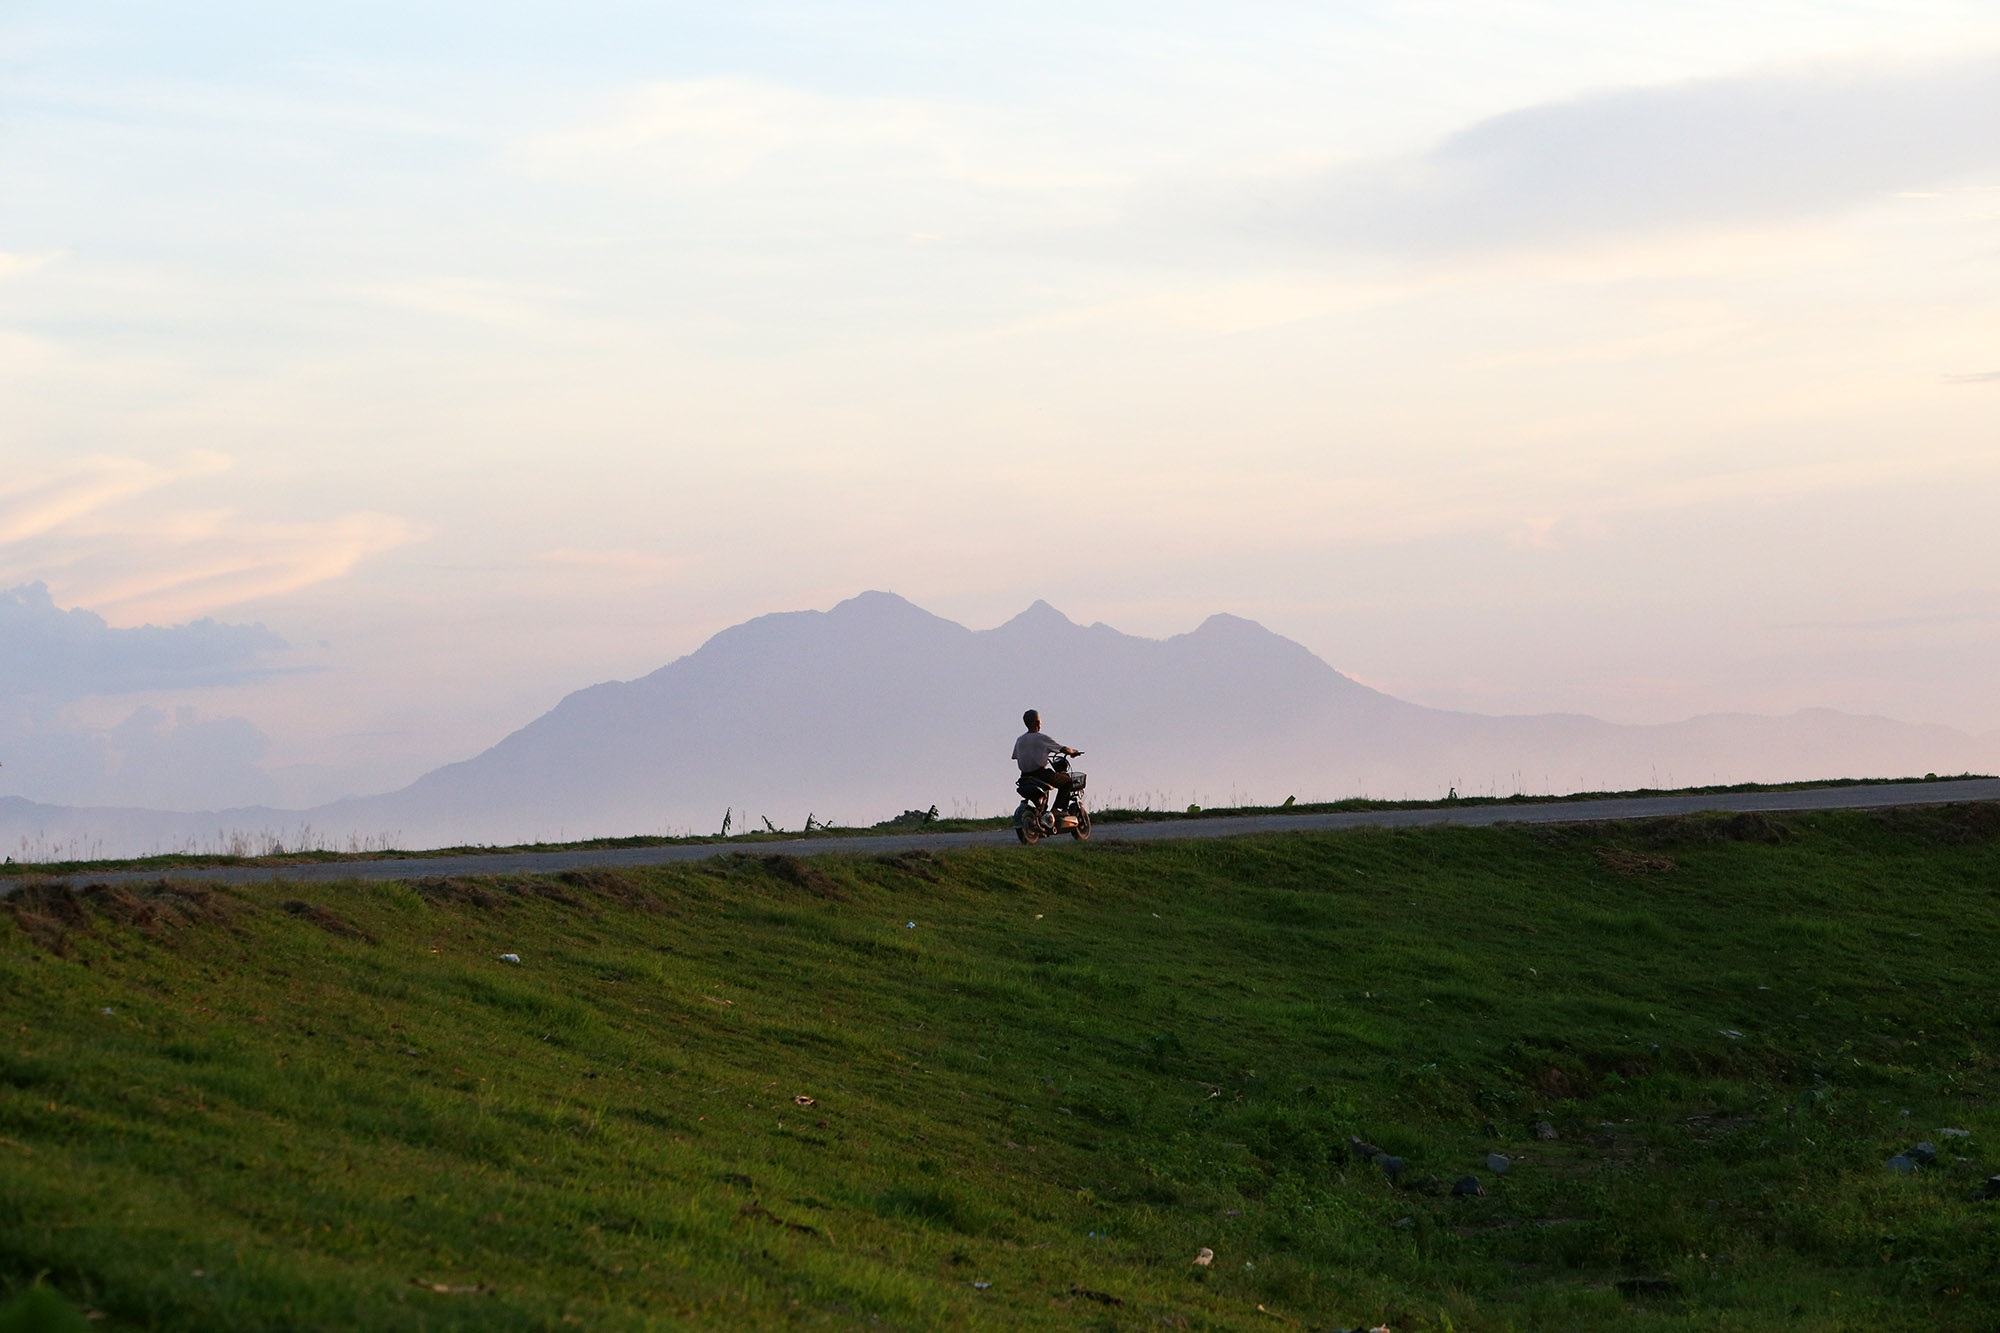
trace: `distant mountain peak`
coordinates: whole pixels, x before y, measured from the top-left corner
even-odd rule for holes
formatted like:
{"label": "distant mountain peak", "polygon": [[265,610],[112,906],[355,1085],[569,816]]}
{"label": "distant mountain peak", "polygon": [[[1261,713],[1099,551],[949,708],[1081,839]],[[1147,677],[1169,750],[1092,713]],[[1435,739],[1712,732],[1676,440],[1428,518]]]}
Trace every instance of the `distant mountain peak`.
{"label": "distant mountain peak", "polygon": [[894,593],[881,590],[869,590],[841,601],[824,614],[824,623],[864,632],[885,631],[930,634],[946,631],[956,634],[969,633],[963,627],[931,612]]}
{"label": "distant mountain peak", "polygon": [[1216,613],[1207,617],[1192,631],[1181,637],[1221,649],[1284,653],[1312,657],[1310,650],[1254,620],[1228,613]]}
{"label": "distant mountain peak", "polygon": [[890,612],[911,613],[927,618],[934,618],[930,612],[925,611],[900,595],[884,590],[867,590],[836,603],[826,614],[833,616]]}
{"label": "distant mountain peak", "polygon": [[1045,600],[1037,599],[1034,603],[1001,626],[1001,630],[1024,628],[1076,628],[1075,623]]}
{"label": "distant mountain peak", "polygon": [[869,588],[864,592],[858,592],[849,598],[835,602],[827,613],[833,616],[845,610],[869,610],[891,606],[907,606],[912,610],[920,610],[920,606],[905,596],[899,596],[882,588]]}
{"label": "distant mountain peak", "polygon": [[1214,613],[1207,617],[1193,632],[1197,634],[1241,633],[1252,632],[1261,635],[1273,635],[1273,632],[1259,622],[1229,613]]}

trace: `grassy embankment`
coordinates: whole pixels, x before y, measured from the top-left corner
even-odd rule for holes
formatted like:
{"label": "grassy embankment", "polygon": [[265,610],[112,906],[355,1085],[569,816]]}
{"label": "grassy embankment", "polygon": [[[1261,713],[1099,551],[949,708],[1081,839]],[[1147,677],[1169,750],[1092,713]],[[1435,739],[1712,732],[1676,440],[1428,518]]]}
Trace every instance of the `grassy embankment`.
{"label": "grassy embankment", "polygon": [[[696,1326],[1539,1329],[1987,1329],[2000,1324],[2000,1204],[1969,1197],[2000,1164],[1995,984],[2000,958],[2000,806],[1891,813],[1714,817],[1621,826],[1461,828],[803,860],[757,855],[641,872],[380,884],[21,892],[0,913],[0,1284],[46,1279],[109,1328],[628,1329]],[[1347,1148],[1353,1134],[1407,1160],[1400,1185]],[[1936,1166],[1899,1176],[1883,1162],[1919,1139],[1938,1145]],[[1483,1197],[1438,1193],[1471,1174]]]}

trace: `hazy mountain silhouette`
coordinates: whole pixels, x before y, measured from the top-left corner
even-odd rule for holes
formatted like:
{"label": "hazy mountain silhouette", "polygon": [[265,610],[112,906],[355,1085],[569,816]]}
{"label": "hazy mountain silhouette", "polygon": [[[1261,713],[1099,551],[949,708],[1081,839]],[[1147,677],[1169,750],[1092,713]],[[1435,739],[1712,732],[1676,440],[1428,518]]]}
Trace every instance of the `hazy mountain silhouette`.
{"label": "hazy mountain silhouette", "polygon": [[1494,717],[1421,708],[1354,682],[1297,644],[1242,618],[1216,614],[1188,633],[1157,641],[1072,622],[1042,601],[997,628],[974,632],[885,592],[868,592],[827,610],[766,615],[719,633],[696,651],[642,678],[584,688],[480,755],[436,770],[401,791],[297,812],[245,811],[184,818],[194,830],[250,825],[394,836],[408,846],[674,831],[714,832],[729,807],[740,831],[770,819],[795,830],[807,817],[866,824],[912,807],[1002,813],[1012,805],[1009,751],[1024,707],[1039,707],[1055,737],[1091,752],[1083,763],[1098,799],[1172,806],[1368,795],[1389,797],[1583,790],[1842,776],[1891,776],[1990,768],[2000,745],[1953,730],[1813,709],[1783,717],[1715,715],[1663,726],[1620,726],[1577,715]]}
{"label": "hazy mountain silhouette", "polygon": [[740,829],[765,816],[796,829],[807,816],[862,823],[931,804],[996,813],[1012,806],[1009,752],[1024,707],[1040,708],[1053,735],[1090,752],[1084,764],[1101,801],[1117,795],[1163,805],[1321,797],[1599,789],[1657,784],[1961,771],[1989,748],[1955,731],[1817,711],[1780,718],[1717,716],[1657,727],[1622,727],[1581,716],[1491,717],[1424,709],[1354,682],[1297,644],[1241,617],[1214,615],[1192,632],[1157,641],[1072,622],[1042,601],[995,629],[975,632],[885,592],[869,592],[824,611],[770,614],[721,632],[695,652],[640,679],[585,688],[478,757],[437,770],[393,796],[350,803],[357,827],[397,828],[430,841],[716,828],[729,807]]}

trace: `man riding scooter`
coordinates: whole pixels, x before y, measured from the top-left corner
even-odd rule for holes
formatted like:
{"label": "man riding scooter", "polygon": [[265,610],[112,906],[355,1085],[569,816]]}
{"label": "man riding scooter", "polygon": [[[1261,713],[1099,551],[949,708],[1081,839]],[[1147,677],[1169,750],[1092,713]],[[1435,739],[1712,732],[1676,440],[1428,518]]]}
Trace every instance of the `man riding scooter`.
{"label": "man riding scooter", "polygon": [[1055,793],[1054,812],[1058,821],[1074,822],[1074,794],[1077,778],[1064,768],[1053,767],[1052,762],[1057,756],[1076,757],[1084,752],[1061,744],[1043,732],[1038,711],[1031,709],[1024,713],[1023,722],[1027,729],[1015,742],[1012,755],[1024,779],[1044,784]]}

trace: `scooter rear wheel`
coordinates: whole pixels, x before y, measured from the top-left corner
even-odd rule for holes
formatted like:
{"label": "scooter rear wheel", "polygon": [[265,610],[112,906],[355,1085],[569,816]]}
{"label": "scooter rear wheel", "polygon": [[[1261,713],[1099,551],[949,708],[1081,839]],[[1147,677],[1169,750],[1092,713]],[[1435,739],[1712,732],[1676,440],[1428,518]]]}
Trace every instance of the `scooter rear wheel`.
{"label": "scooter rear wheel", "polygon": [[1039,816],[1039,812],[1024,804],[1015,811],[1014,830],[1018,840],[1025,845],[1031,845],[1038,841],[1042,835]]}

